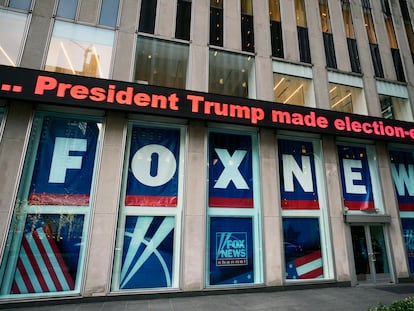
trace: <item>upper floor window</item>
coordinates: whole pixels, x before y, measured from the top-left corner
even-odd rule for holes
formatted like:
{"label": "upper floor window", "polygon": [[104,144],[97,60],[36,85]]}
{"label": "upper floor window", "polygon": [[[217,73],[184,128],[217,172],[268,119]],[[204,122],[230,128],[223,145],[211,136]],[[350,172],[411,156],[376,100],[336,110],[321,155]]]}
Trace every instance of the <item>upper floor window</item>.
{"label": "upper floor window", "polygon": [[413,28],[411,22],[411,20],[408,9],[407,2],[406,0],[400,0],[400,7],[402,14],[404,22],[404,25],[408,42],[409,46],[412,56],[413,62],[414,60],[414,35]]}
{"label": "upper floor window", "polygon": [[188,45],[180,43],[161,40],[139,36],[137,40],[136,57],[135,71],[134,80],[139,83],[178,88],[185,89],[186,86],[188,57],[189,50]]}
{"label": "upper floor window", "polygon": [[347,44],[350,62],[353,73],[354,72],[360,73],[361,71],[359,59],[359,55],[356,42],[352,17],[349,0],[342,0],[342,13],[346,36],[347,40]]}
{"label": "upper floor window", "polygon": [[209,43],[212,45],[219,46],[223,46],[223,0],[210,0],[210,36]]}
{"label": "upper floor window", "polygon": [[282,29],[280,9],[280,0],[269,0],[269,10],[270,22],[271,36],[271,40],[272,56],[277,57],[283,58],[284,54],[283,49],[283,44]]}
{"label": "upper floor window", "polygon": [[192,6],[191,0],[178,0],[177,4],[177,8],[176,25],[175,37],[179,39],[188,40],[190,39],[191,13],[191,4]]}
{"label": "upper floor window", "polygon": [[209,92],[212,93],[242,97],[255,98],[254,59],[250,56],[237,54],[216,50],[210,49],[209,56]]}
{"label": "upper floor window", "polygon": [[250,52],[254,52],[254,43],[253,20],[253,13],[252,0],[242,0],[241,3],[241,9],[242,13],[241,20],[242,42],[242,50],[245,51]]}
{"label": "upper floor window", "polygon": [[155,29],[156,10],[157,8],[157,0],[142,0],[141,5],[140,17],[139,22],[139,26],[138,31],[140,32],[149,33],[153,34]]}
{"label": "upper floor window", "polygon": [[406,86],[400,84],[387,82],[383,81],[376,81],[377,90],[379,95],[382,117],[384,118],[405,121],[412,121],[413,117],[411,107],[409,102],[408,91]]}
{"label": "upper floor window", "polygon": [[295,9],[296,19],[297,31],[299,50],[300,58],[300,62],[311,63],[311,58],[309,42],[309,38],[307,26],[306,11],[305,4],[304,0],[295,0]]}
{"label": "upper floor window", "polygon": [[24,35],[26,30],[28,17],[27,14],[14,12],[13,11],[3,10],[0,9],[0,64],[11,66],[18,66],[19,60],[23,47]]}
{"label": "upper floor window", "polygon": [[30,10],[31,6],[31,4],[32,0],[10,0],[8,4],[8,6],[13,8],[25,10],[27,11]]}
{"label": "upper floor window", "polygon": [[331,68],[337,68],[337,64],[336,59],[334,43],[331,28],[329,10],[328,4],[327,0],[319,0],[319,8],[321,24],[322,28],[324,45],[326,61],[327,66]]}
{"label": "upper floor window", "polygon": [[77,13],[78,1],[79,0],[66,0],[64,1],[60,0],[58,3],[56,15],[60,17],[71,19],[75,19]]}
{"label": "upper floor window", "polygon": [[46,70],[57,72],[103,78],[108,78],[110,75],[110,70],[112,61],[112,57],[114,37],[114,31],[95,27],[76,24],[60,21],[56,21],[54,27],[46,62]]}

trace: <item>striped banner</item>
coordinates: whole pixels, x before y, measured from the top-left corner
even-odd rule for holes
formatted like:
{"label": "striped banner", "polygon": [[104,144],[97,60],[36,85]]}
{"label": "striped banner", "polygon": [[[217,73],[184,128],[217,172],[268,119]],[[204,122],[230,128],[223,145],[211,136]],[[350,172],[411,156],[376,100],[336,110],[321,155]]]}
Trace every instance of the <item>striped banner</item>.
{"label": "striped banner", "polygon": [[74,289],[74,283],[60,252],[53,238],[49,226],[46,225],[28,233],[23,236],[22,243],[19,255],[14,279],[11,291],[12,294],[41,293],[46,292],[68,291]]}
{"label": "striped banner", "polygon": [[322,255],[320,250],[318,250],[287,263],[286,271],[288,279],[302,279],[319,278],[323,277]]}

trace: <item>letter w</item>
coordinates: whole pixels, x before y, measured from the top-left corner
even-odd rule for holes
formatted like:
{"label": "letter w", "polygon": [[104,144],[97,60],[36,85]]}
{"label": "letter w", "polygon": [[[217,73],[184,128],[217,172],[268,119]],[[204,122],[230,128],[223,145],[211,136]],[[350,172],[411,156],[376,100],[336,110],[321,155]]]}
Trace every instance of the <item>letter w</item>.
{"label": "letter w", "polygon": [[241,150],[236,150],[231,157],[229,153],[228,154],[228,150],[224,149],[215,148],[216,153],[223,164],[224,165],[224,169],[213,188],[226,189],[230,182],[232,181],[237,189],[249,189],[248,185],[238,169],[239,166],[243,160],[247,153],[247,151]]}
{"label": "letter w", "polygon": [[404,185],[406,185],[406,187],[410,196],[414,196],[414,165],[410,164],[408,166],[408,173],[404,164],[400,163],[398,167],[399,174],[397,171],[396,166],[394,163],[391,167],[392,174],[397,192],[401,196],[405,196],[405,189]]}
{"label": "letter w", "polygon": [[290,192],[294,192],[294,182],[293,176],[295,176],[299,183],[302,187],[305,192],[314,192],[312,175],[310,162],[310,158],[306,156],[301,156],[302,164],[302,170],[296,161],[293,155],[284,154],[282,155],[283,167],[284,185],[285,191]]}

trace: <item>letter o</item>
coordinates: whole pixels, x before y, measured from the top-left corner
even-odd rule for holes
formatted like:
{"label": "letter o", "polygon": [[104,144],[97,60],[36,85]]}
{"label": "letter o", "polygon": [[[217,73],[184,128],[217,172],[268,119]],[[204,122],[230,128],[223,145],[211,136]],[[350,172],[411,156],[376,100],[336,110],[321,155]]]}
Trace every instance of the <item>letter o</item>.
{"label": "letter o", "polygon": [[[154,187],[159,186],[165,184],[172,178],[175,173],[177,165],[176,160],[174,154],[170,150],[163,146],[155,144],[151,144],[143,147],[137,151],[133,157],[131,164],[131,169],[133,174],[138,181],[147,186]],[[158,154],[158,163],[157,174],[152,177],[150,173],[152,164],[152,156],[154,153]]]}

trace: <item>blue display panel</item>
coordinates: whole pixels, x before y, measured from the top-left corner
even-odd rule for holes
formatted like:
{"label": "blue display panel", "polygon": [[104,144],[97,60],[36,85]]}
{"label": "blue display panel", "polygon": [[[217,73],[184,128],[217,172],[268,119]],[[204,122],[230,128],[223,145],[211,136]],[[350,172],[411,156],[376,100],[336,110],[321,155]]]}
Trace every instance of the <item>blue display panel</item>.
{"label": "blue display panel", "polygon": [[209,262],[210,266],[209,285],[218,285],[250,283],[254,283],[254,269],[253,254],[255,246],[253,243],[252,224],[252,219],[247,217],[210,217],[210,250],[209,248],[210,256]]}
{"label": "blue display panel", "polygon": [[285,274],[286,279],[304,279],[321,278],[324,276],[320,237],[319,220],[316,218],[295,218],[283,217],[283,224],[284,249],[285,257]]}
{"label": "blue display panel", "polygon": [[344,199],[344,206],[349,210],[361,210],[366,211],[375,210],[373,198],[373,190],[366,148],[353,146],[338,145],[338,152],[341,176],[342,187]]}
{"label": "blue display panel", "polygon": [[299,209],[310,210],[319,209],[317,186],[316,179],[315,160],[312,142],[308,142],[278,139],[279,167],[281,194],[281,207],[284,209]]}
{"label": "blue display panel", "polygon": [[47,293],[64,294],[68,293],[72,294],[80,291],[83,257],[85,250],[93,180],[95,173],[95,162],[101,126],[97,121],[81,119],[74,117],[63,117],[40,114],[34,118],[21,181],[0,270],[1,290],[1,297],[23,297],[31,295],[43,295]]}
{"label": "blue display panel", "polygon": [[409,268],[411,274],[414,274],[414,218],[402,218],[401,220],[403,231],[403,235],[405,243],[408,258]]}
{"label": "blue display panel", "polygon": [[174,217],[131,216],[126,217],[124,240],[122,255],[122,263],[120,283],[120,289],[135,289],[142,288],[171,287],[172,281],[173,266],[174,226],[175,221]]}
{"label": "blue display panel", "polygon": [[251,136],[238,135],[221,133],[210,133],[209,140],[209,207],[216,207],[247,208],[253,208],[253,183],[252,160],[252,140]]}
{"label": "blue display panel", "polygon": [[179,159],[180,141],[180,131],[177,129],[168,129],[146,128],[136,126],[132,127],[127,188],[126,187],[125,206],[166,206],[173,207],[177,206],[178,184]]}
{"label": "blue display panel", "polygon": [[393,178],[396,191],[399,208],[400,211],[405,212],[414,212],[414,152],[395,151],[391,150],[389,152],[390,156],[392,176]]}

